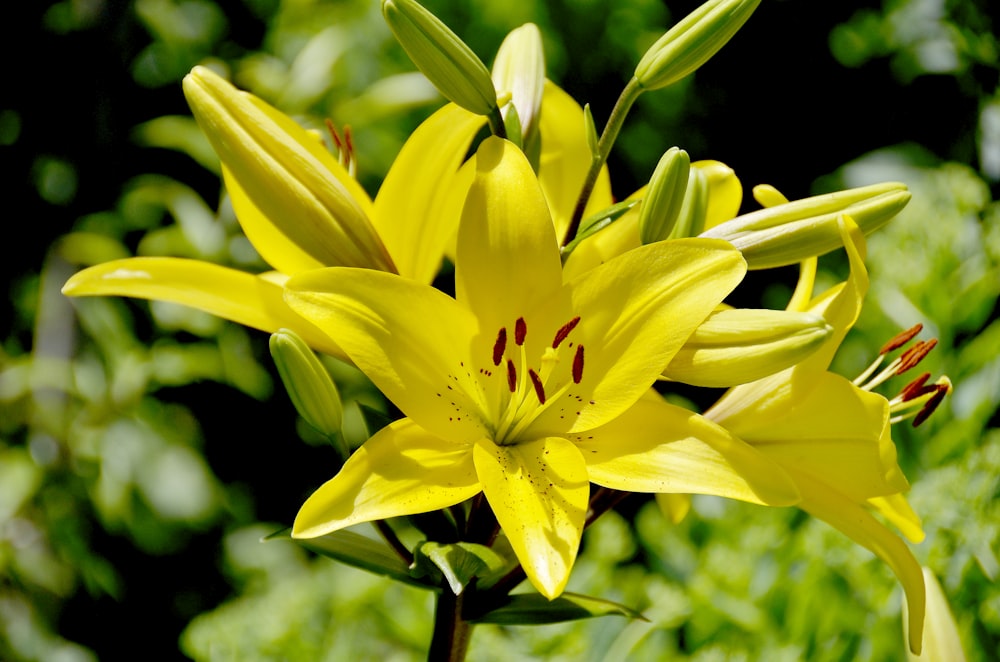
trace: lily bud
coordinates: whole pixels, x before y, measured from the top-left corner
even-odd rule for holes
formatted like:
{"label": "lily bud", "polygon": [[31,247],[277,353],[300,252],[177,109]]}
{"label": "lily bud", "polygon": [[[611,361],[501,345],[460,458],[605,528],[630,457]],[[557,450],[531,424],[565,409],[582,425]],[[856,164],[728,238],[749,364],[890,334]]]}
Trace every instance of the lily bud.
{"label": "lily bud", "polygon": [[[353,266],[395,272],[395,266],[358,200],[367,200],[367,195],[317,139],[291,119],[252,95],[240,91],[209,69],[198,66],[183,79],[183,90],[194,115],[221,160],[227,187],[231,194],[236,213],[249,239],[269,264],[286,273],[326,266]],[[291,264],[287,255],[291,252],[308,256]]]}
{"label": "lily bud", "polygon": [[337,389],[328,372],[313,352],[298,335],[288,329],[281,329],[270,336],[269,346],[271,354],[283,383],[296,410],[306,422],[333,441],[343,461],[347,459],[348,451],[340,435],[343,417],[342,403]]}
{"label": "lily bud", "polygon": [[681,211],[687,189],[690,166],[690,159],[687,152],[676,147],[671,147],[661,158],[650,180],[641,208],[638,222],[641,241],[646,244],[668,239]]}
{"label": "lily bud", "polygon": [[698,168],[690,168],[684,198],[676,223],[672,229],[670,239],[694,237],[703,231],[705,226],[709,203],[709,192],[708,181],[705,175]]}
{"label": "lily bud", "polygon": [[750,269],[765,269],[793,264],[807,258],[824,254],[844,245],[838,227],[838,216],[849,215],[866,235],[883,226],[907,204],[911,196],[904,185],[899,183],[883,183],[794,201],[745,214],[706,230],[700,237],[725,239],[742,251]]}
{"label": "lily bud", "polygon": [[761,0],[709,0],[675,25],[645,53],[636,68],[634,76],[640,86],[647,90],[663,88],[685,77],[696,70],[725,45],[747,20],[759,4]]}
{"label": "lily bud", "polygon": [[[507,92],[511,93],[511,102],[520,120],[521,134],[524,142],[528,142],[534,138],[541,108],[545,79],[545,65],[541,34],[536,24],[528,23],[510,32],[504,40],[499,49],[493,66],[492,77],[496,90],[501,93]],[[510,106],[505,106],[503,110],[505,119]]]}
{"label": "lily bud", "polygon": [[822,317],[809,313],[762,309],[717,309],[694,332],[663,373],[663,378],[705,387],[725,387],[752,382],[795,365],[819,348],[832,332],[832,328]]}
{"label": "lily bud", "polygon": [[476,114],[490,116],[497,108],[496,92],[489,72],[484,64],[462,40],[434,15],[414,0],[384,0],[382,4],[383,15],[389,27],[412,61],[447,99]]}

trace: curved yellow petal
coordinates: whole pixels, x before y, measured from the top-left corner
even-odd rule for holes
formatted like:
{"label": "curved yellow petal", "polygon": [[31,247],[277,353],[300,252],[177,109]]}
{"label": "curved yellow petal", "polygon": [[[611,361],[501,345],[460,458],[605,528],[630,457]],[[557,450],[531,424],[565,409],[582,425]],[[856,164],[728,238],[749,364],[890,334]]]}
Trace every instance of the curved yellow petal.
{"label": "curved yellow petal", "polygon": [[786,388],[772,390],[770,398],[761,399],[723,418],[714,406],[706,415],[786,468],[832,483],[841,492],[860,502],[872,497],[889,495],[907,489],[908,485],[896,462],[894,447],[889,437],[888,404],[884,397],[860,389],[844,378],[831,373],[822,373],[810,378],[797,374],[786,382]]}
{"label": "curved yellow petal", "polygon": [[464,161],[473,137],[484,124],[485,119],[453,104],[448,104],[423,122],[404,144],[388,173],[375,199],[372,221],[378,231],[401,275],[429,284],[436,275],[447,246],[457,231],[461,209],[448,204],[448,198],[458,195],[464,201],[469,182],[459,177],[459,168]]}
{"label": "curved yellow petal", "polygon": [[925,586],[921,568],[907,546],[901,539],[880,523],[864,508],[850,498],[822,483],[803,480],[799,487],[803,497],[800,507],[814,516],[827,522],[886,562],[902,584],[907,599],[909,646],[914,653],[920,653],[925,609]]}
{"label": "curved yellow petal", "polygon": [[466,201],[458,234],[456,272],[456,298],[475,313],[487,334],[512,323],[519,317],[535,308],[562,285],[562,268],[555,234],[544,196],[527,159],[517,147],[508,141],[490,137],[481,144],[476,155],[476,176]]}
{"label": "curved yellow petal", "polygon": [[540,440],[508,446],[499,446],[486,439],[476,442],[473,452],[476,471],[488,501],[531,583],[550,600],[562,594],[577,554],[583,530],[589,495],[586,466],[579,450],[564,438],[545,438]]}
{"label": "curved yellow petal", "polygon": [[718,161],[710,160],[701,160],[691,164],[691,168],[696,168],[704,175],[708,188],[708,200],[704,230],[734,218],[739,212],[743,197],[742,186],[734,171],[726,165]]}
{"label": "curved yellow petal", "polygon": [[920,518],[914,511],[902,493],[898,493],[882,497],[875,497],[868,500],[870,506],[888,520],[910,541],[914,543],[920,543],[926,538],[922,527]]}
{"label": "curved yellow petal", "polygon": [[291,328],[313,348],[333,356],[346,358],[344,351],[326,334],[295,312],[284,302],[282,286],[265,275],[258,276],[206,262],[187,259],[160,257],[138,257],[113,261],[94,266],[75,274],[63,287],[63,293],[69,296],[125,296],[183,304],[250,327],[272,333],[281,328]]}
{"label": "curved yellow petal", "polygon": [[[745,263],[741,255],[726,242],[696,239],[656,242],[631,251],[587,272],[567,285],[575,314],[580,316],[577,342],[585,346],[580,392],[587,395],[571,431],[587,430],[603,424],[628,409],[653,383],[694,330],[737,285],[745,273]],[[558,425],[554,417],[559,411],[554,408],[538,419],[545,424]]]}
{"label": "curved yellow petal", "polygon": [[[966,656],[963,650],[957,626],[945,595],[933,572],[925,566],[923,572],[926,589],[927,609],[923,640],[924,644],[923,649],[918,655],[910,651],[907,657],[907,662],[966,662]],[[903,601],[904,633],[908,640],[912,640],[909,630],[907,603]]]}
{"label": "curved yellow petal", "polygon": [[[543,98],[540,126],[542,141],[538,178],[549,206],[559,243],[563,243],[584,181],[591,164],[591,154],[587,139],[582,108],[571,96],[550,81],[546,81]],[[611,205],[613,201],[607,168],[603,167],[584,211],[584,217]]]}
{"label": "curved yellow petal", "polygon": [[800,501],[798,491],[794,483],[781,467],[719,426],[692,412],[668,403],[654,392],[608,424],[572,437],[586,460],[590,481],[609,488],[635,492],[707,494],[774,506],[790,506]]}
{"label": "curved yellow petal", "polygon": [[295,519],[292,532],[293,537],[306,538],[321,536],[357,523],[433,511],[459,503],[479,493],[481,489],[473,464],[471,447],[442,439],[426,431],[407,418],[393,423],[377,433],[352,455],[338,474],[315,491],[301,507]]}
{"label": "curved yellow petal", "polygon": [[487,434],[485,408],[470,354],[470,342],[477,332],[476,320],[454,300],[437,290],[396,275],[366,269],[333,268],[303,273],[286,282],[286,300],[292,309],[318,326],[339,344],[351,359],[396,406],[425,429],[444,438],[470,442]]}

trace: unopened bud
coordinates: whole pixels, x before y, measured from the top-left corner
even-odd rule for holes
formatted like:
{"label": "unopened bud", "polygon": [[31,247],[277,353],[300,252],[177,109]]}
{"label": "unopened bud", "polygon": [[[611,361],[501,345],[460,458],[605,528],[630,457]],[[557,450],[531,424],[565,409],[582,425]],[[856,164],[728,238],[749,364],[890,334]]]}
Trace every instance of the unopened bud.
{"label": "unopened bud", "polygon": [[696,70],[725,45],[747,20],[759,4],[761,0],[709,0],[675,25],[648,50],[638,64],[634,75],[640,86],[647,90],[663,88],[685,77]]}
{"label": "unopened bud", "polygon": [[[493,66],[492,77],[496,90],[501,93],[511,93],[511,103],[519,118],[522,139],[526,142],[533,138],[540,114],[545,80],[545,65],[541,34],[536,24],[528,23],[510,32],[500,46]],[[503,108],[505,119],[508,112],[509,105]]]}
{"label": "unopened bud", "polygon": [[382,6],[383,14],[389,27],[412,61],[447,99],[474,113],[486,116],[492,115],[497,107],[496,91],[488,69],[469,47],[439,19],[414,0],[384,0]]}
{"label": "unopened bud", "polygon": [[696,236],[704,230],[708,211],[709,199],[709,190],[707,178],[698,168],[691,168],[689,172],[685,195],[677,220],[670,234],[670,239],[687,238]]}
{"label": "unopened bud", "polygon": [[712,313],[694,332],[663,373],[665,378],[698,386],[713,387],[725,387],[754,381],[795,365],[817,350],[832,333],[832,327],[821,317],[810,313],[762,309],[719,309]]}
{"label": "unopened bud", "polygon": [[705,231],[699,236],[725,239],[742,251],[750,269],[763,269],[790,265],[807,258],[824,254],[844,245],[838,226],[838,216],[848,215],[865,234],[870,234],[884,225],[907,204],[911,196],[905,185],[897,183],[885,183],[817,196],[782,204],[742,215]]}
{"label": "unopened bud", "polygon": [[638,224],[642,243],[647,244],[667,239],[674,227],[682,208],[687,188],[690,166],[690,159],[687,152],[676,147],[671,147],[661,158],[651,178],[644,198],[641,205]]}
{"label": "unopened bud", "polygon": [[271,336],[269,343],[270,351],[283,383],[296,410],[305,421],[332,441],[340,454],[342,460],[346,460],[348,451],[340,435],[343,417],[342,403],[337,389],[328,372],[313,352],[297,334],[287,329],[281,329]]}

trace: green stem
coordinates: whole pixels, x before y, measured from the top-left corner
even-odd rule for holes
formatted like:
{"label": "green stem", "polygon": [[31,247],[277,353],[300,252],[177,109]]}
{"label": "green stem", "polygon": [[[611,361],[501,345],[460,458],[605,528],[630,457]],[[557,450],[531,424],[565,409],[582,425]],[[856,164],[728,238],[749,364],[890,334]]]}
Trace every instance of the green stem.
{"label": "green stem", "polygon": [[502,138],[507,138],[507,133],[502,114],[499,106],[496,106],[487,118],[491,133],[495,136]]}
{"label": "green stem", "polygon": [[625,119],[631,107],[644,89],[639,83],[638,79],[633,76],[626,86],[617,100],[598,142],[597,149],[597,154],[592,155],[592,161],[576,205],[566,237],[566,243],[570,242],[576,235],[586,207],[601,170],[622,127]]}
{"label": "green stem", "polygon": [[408,564],[412,564],[414,559],[412,554],[409,550],[399,539],[385,520],[375,520],[374,524],[376,528],[388,544],[393,548],[403,561]]}
{"label": "green stem", "polygon": [[472,624],[462,619],[462,605],[465,593],[455,596],[446,585],[438,595],[435,612],[435,624],[430,649],[428,655],[428,662],[460,662],[465,659],[471,638]]}

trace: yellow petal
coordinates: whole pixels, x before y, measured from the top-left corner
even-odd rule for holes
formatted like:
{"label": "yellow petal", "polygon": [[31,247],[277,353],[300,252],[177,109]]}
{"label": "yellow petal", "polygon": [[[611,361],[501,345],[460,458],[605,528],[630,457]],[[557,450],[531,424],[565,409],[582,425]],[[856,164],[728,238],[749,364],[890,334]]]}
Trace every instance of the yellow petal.
{"label": "yellow petal", "polygon": [[680,524],[686,517],[691,507],[691,495],[687,494],[657,493],[655,497],[656,502],[664,516],[668,518],[673,524]]}
{"label": "yellow petal", "polygon": [[693,168],[697,168],[705,177],[708,188],[708,202],[704,230],[708,229],[733,218],[738,214],[742,201],[742,186],[734,171],[726,165],[718,161],[708,160],[701,160],[691,164]]}
{"label": "yellow petal", "polygon": [[301,538],[317,537],[362,522],[433,511],[459,503],[475,495],[481,490],[472,459],[471,447],[440,439],[407,419],[401,419],[382,429],[354,453],[336,476],[325,483],[309,497],[298,512],[291,535]]}
{"label": "yellow petal", "polygon": [[589,497],[589,486],[583,457],[573,444],[563,438],[546,438],[541,440],[509,446],[499,446],[486,439],[476,442],[473,453],[476,470],[489,503],[530,581],[546,598],[553,599],[562,593],[568,580],[581,539]]}
{"label": "yellow petal", "polygon": [[[586,430],[599,426],[625,411],[649,388],[694,330],[741,280],[745,272],[745,264],[740,254],[726,242],[687,239],[654,243],[631,251],[587,272],[567,285],[571,295],[573,312],[581,317],[577,342],[587,347],[580,391],[591,394],[574,423],[572,430]],[[558,410],[553,408],[542,417],[551,425]]]}
{"label": "yellow petal", "polygon": [[456,274],[456,298],[476,314],[486,333],[492,333],[535,308],[562,285],[562,269],[555,233],[542,191],[527,159],[517,147],[507,141],[491,137],[481,144],[476,155],[476,177],[466,201],[458,236]]}
{"label": "yellow petal", "polygon": [[781,467],[719,426],[692,412],[665,402],[658,394],[642,398],[630,409],[606,425],[571,437],[583,453],[591,481],[609,488],[635,492],[706,494],[777,506],[794,505],[800,499],[795,485]]}
{"label": "yellow petal", "polygon": [[470,442],[486,434],[484,405],[470,356],[470,341],[478,331],[475,319],[450,297],[428,286],[391,274],[366,269],[333,268],[304,273],[292,278],[286,283],[286,300],[294,310],[317,325],[340,345],[351,359],[397,407],[427,430],[444,438]]}
{"label": "yellow petal", "polygon": [[313,348],[333,356],[346,358],[344,351],[327,335],[289,308],[283,299],[283,288],[265,275],[259,276],[201,261],[175,258],[155,257],[140,257],[108,262],[84,270],[74,275],[63,288],[63,293],[69,296],[125,296],[183,304],[253,328],[272,333],[281,328],[291,328]]}
{"label": "yellow petal", "polygon": [[[564,241],[582,186],[591,163],[591,155],[584,127],[583,110],[571,96],[548,80],[544,91],[540,127],[542,138],[542,146],[538,176],[552,215],[557,237],[560,243]],[[607,168],[603,167],[584,211],[584,217],[610,206],[613,202]]]}
{"label": "yellow petal", "polygon": [[839,492],[820,482],[802,481],[799,486],[803,499],[800,507],[815,516],[827,522],[886,562],[902,584],[906,596],[908,616],[909,648],[915,653],[920,653],[925,607],[925,586],[921,568],[904,542],[874,518],[866,509]]}
{"label": "yellow petal", "polygon": [[[933,572],[929,568],[923,567],[923,574],[927,592],[927,607],[926,622],[923,634],[923,648],[921,653],[916,655],[910,650],[907,656],[908,662],[965,662],[966,657],[962,648],[957,626],[948,604],[947,599]],[[905,600],[903,604],[904,624],[904,635],[910,640],[907,606]]]}
{"label": "yellow petal", "polygon": [[876,497],[869,499],[869,505],[892,523],[909,540],[914,543],[919,543],[924,540],[925,534],[921,526],[921,521],[901,492],[883,497]]}
{"label": "yellow petal", "polygon": [[839,375],[823,373],[812,378],[796,374],[782,385],[769,390],[768,396],[742,407],[730,406],[731,416],[719,414],[733,395],[746,387],[736,387],[720,401],[720,408],[713,407],[706,415],[789,470],[808,475],[836,486],[838,490],[859,502],[905,490],[908,486],[898,467],[889,436],[888,403],[882,396],[861,390]]}
{"label": "yellow petal", "polygon": [[422,123],[404,144],[376,196],[372,220],[401,275],[429,284],[438,272],[445,249],[457,231],[462,206],[448,208],[448,198],[458,195],[463,202],[469,183],[460,181],[458,171],[465,158],[472,139],[484,123],[485,119],[453,104],[448,104]]}

